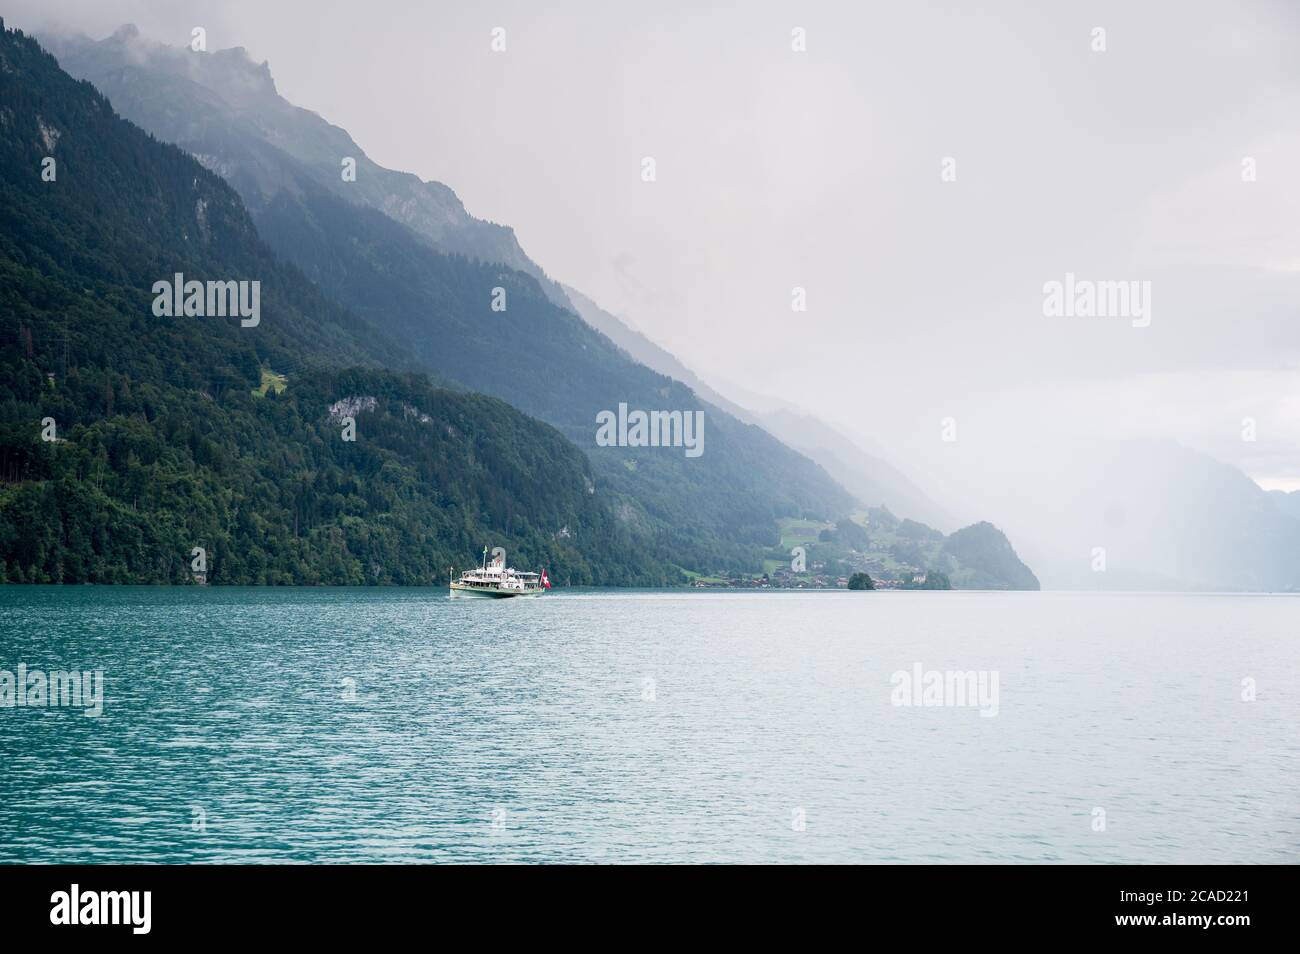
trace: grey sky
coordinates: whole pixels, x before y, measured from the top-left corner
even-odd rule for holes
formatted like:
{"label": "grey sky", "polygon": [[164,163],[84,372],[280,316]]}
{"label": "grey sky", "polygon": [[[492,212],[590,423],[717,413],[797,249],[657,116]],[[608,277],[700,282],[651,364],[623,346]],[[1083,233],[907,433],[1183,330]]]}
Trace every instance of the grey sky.
{"label": "grey sky", "polygon": [[[197,24],[207,28],[209,49],[240,45],[269,64],[283,95],[346,128],[376,161],[450,184],[473,214],[514,226],[525,250],[555,278],[577,287],[672,351],[707,379],[808,408],[842,428],[865,436],[921,475],[970,463],[969,491],[976,506],[980,455],[1014,467],[1016,456],[1097,436],[1175,438],[1240,467],[1267,486],[1300,487],[1300,6],[1292,3],[674,3],[245,2],[62,0],[54,17],[96,37],[132,21],[148,36],[181,46]],[[1124,321],[1044,318],[1042,285],[1069,272],[1092,279],[1152,282],[1151,327]],[[32,28],[49,21],[48,2],[9,2],[9,24]],[[957,418],[960,449],[939,441],[941,418]],[[791,313],[791,287],[807,288],[808,313]],[[490,51],[490,30],[506,28],[506,52]],[[658,181],[642,182],[641,159],[655,157]],[[791,51],[792,28],[807,30],[807,52]],[[1254,157],[1258,181],[1242,182],[1242,158]],[[940,180],[943,157],[956,159],[956,182]],[[1242,418],[1257,420],[1257,441],[1242,441]],[[1092,51],[1094,27],[1106,29],[1106,52]]]}

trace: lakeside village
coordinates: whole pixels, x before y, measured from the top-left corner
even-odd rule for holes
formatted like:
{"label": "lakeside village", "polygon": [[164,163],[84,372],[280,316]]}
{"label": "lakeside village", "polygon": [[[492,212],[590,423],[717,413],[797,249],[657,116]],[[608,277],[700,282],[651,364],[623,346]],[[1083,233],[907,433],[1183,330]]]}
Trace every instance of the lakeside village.
{"label": "lakeside village", "polygon": [[946,572],[925,568],[942,562],[936,547],[943,535],[913,521],[900,521],[882,507],[852,519],[829,522],[787,519],[780,521],[780,545],[768,553],[761,573],[697,576],[691,580],[691,587],[718,589],[951,589],[951,582]]}
{"label": "lakeside village", "polygon": [[856,572],[848,576],[827,574],[823,564],[813,564],[809,573],[797,574],[788,569],[756,576],[698,577],[689,584],[695,588],[727,589],[731,588],[750,589],[758,588],[783,589],[951,589],[951,584],[944,573],[927,574],[923,571],[905,572],[898,578],[876,577],[867,572]]}

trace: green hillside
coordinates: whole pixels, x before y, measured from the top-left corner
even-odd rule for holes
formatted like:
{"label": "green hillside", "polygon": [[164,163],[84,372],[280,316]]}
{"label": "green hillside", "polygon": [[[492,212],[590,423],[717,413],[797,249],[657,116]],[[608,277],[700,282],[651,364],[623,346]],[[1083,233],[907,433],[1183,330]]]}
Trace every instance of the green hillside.
{"label": "green hillside", "polygon": [[[557,583],[671,583],[621,528],[584,455],[557,432],[493,398],[438,389],[424,376],[398,371],[413,364],[406,348],[332,300],[264,245],[238,196],[221,178],[116,116],[106,99],[87,83],[74,81],[30,37],[0,31],[0,400],[0,579],[35,582],[180,582],[190,579],[192,548],[205,549],[209,583],[415,583],[444,581],[448,565],[470,563],[485,544],[505,546],[515,566],[548,566]],[[177,274],[196,280],[260,281],[260,323],[244,328],[237,317],[155,317],[153,284]],[[350,400],[358,439],[345,441],[337,402]],[[41,176],[48,157],[56,161],[54,181]]]}

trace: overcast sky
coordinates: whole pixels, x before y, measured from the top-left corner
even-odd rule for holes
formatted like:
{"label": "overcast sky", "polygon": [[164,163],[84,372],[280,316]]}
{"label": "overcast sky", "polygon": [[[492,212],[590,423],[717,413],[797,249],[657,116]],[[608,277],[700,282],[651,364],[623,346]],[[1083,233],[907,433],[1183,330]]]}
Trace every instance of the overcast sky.
{"label": "overcast sky", "polygon": [[[1004,455],[1101,436],[1174,438],[1238,466],[1266,486],[1300,489],[1300,3],[1001,3],[501,3],[125,0],[59,0],[54,17],[97,38],[130,21],[152,38],[182,46],[194,25],[207,28],[209,49],[241,45],[269,64],[282,95],[348,129],[375,161],[450,184],[473,214],[513,226],[525,250],[554,277],[578,288],[676,354],[709,381],[812,409],[922,474],[953,460],[939,422],[956,418],[960,444]],[[1043,285],[1070,272],[1082,279],[1151,282],[1150,322],[1045,317]],[[49,0],[10,0],[9,24],[34,28],[50,21]],[[807,313],[791,311],[792,287],[806,288]],[[492,28],[506,28],[506,52],[490,50]],[[642,158],[655,158],[657,181],[642,181]],[[792,50],[792,29],[806,30],[806,51]],[[1242,440],[1245,417],[1256,420],[1256,441]],[[955,182],[941,176],[945,156],[955,160]],[[1257,181],[1242,181],[1245,158],[1252,157]]]}

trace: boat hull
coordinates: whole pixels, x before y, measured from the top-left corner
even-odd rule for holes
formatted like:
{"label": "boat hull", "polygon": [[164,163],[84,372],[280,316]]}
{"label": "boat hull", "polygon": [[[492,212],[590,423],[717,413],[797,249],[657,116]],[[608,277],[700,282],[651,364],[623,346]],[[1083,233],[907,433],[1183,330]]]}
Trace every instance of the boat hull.
{"label": "boat hull", "polygon": [[507,598],[535,596],[541,595],[544,590],[514,590],[492,589],[473,587],[467,587],[453,582],[450,587],[450,598],[500,599]]}

